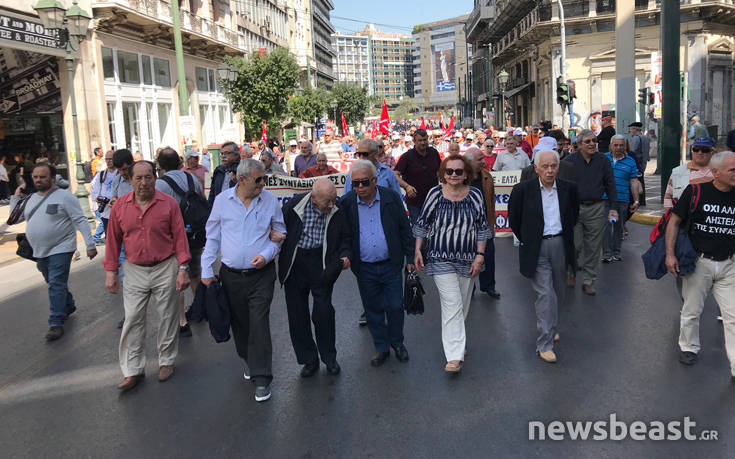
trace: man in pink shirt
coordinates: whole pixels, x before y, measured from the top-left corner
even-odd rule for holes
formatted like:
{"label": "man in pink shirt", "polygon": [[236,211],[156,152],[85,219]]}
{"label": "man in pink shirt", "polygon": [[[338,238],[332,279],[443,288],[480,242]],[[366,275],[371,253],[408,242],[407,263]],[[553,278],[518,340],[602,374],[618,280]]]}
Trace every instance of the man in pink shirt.
{"label": "man in pink shirt", "polygon": [[117,388],[125,391],[133,388],[143,379],[146,364],[145,349],[146,310],[149,304],[158,310],[157,339],[159,358],[159,381],[163,382],[169,379],[173,373],[173,365],[178,352],[179,324],[177,294],[189,285],[188,264],[191,258],[181,212],[177,203],[172,197],[155,189],[156,176],[154,163],[140,160],[132,166],[132,184],[134,191],[121,196],[112,209],[108,223],[106,251],[103,265],[106,272],[106,288],[114,294],[119,292],[118,270],[120,266],[118,260],[123,242],[126,258],[123,268],[125,276],[123,291],[125,318],[119,345],[119,359],[124,378]]}
{"label": "man in pink shirt", "polygon": [[185,157],[185,165],[182,169],[183,171],[188,172],[194,175],[199,181],[201,185],[202,190],[206,189],[205,188],[205,175],[208,169],[199,163],[201,154],[194,150],[187,150]]}

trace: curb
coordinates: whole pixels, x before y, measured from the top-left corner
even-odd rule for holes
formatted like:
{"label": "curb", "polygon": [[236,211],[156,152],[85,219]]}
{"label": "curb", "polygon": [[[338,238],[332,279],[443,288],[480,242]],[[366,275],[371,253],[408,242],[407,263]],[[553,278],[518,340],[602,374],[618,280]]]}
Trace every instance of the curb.
{"label": "curb", "polygon": [[630,218],[630,220],[639,223],[649,225],[656,225],[661,217],[656,215],[639,213],[640,212],[635,212]]}

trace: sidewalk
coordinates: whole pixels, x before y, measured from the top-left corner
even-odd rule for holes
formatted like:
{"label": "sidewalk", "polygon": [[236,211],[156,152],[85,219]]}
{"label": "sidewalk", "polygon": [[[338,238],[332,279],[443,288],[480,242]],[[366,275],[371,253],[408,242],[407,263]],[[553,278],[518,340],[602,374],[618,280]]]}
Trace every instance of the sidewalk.
{"label": "sidewalk", "polygon": [[645,177],[646,191],[646,207],[640,207],[638,211],[631,216],[630,220],[638,223],[650,225],[655,225],[659,220],[665,211],[663,206],[663,202],[661,198],[661,178],[659,174],[654,174],[656,167],[656,160],[652,159],[647,164]]}

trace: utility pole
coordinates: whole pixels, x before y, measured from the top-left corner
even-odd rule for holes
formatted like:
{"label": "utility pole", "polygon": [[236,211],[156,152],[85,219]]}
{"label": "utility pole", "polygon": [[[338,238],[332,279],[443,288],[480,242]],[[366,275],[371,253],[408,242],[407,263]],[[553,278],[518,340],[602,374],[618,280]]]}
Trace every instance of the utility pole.
{"label": "utility pole", "polygon": [[[634,15],[635,7],[634,0],[617,0],[616,4],[615,37],[616,53],[615,51],[616,81],[616,129],[618,133],[627,133],[628,125],[635,121],[635,27]],[[678,1],[676,6],[678,15]]]}
{"label": "utility pole", "polygon": [[660,40],[662,52],[662,109],[661,126],[659,139],[661,156],[661,196],[662,202],[664,194],[672,169],[680,164],[680,155],[682,126],[680,124],[680,79],[679,72],[680,62],[679,58],[680,36],[679,2],[663,1],[661,5],[661,15]]}
{"label": "utility pole", "polygon": [[180,115],[185,116],[189,115],[189,101],[184,62],[179,9],[178,0],[170,0],[173,28],[173,32],[176,60],[178,84],[179,104]]}
{"label": "utility pole", "polygon": [[[562,83],[566,83],[566,49],[565,26],[564,10],[562,0],[557,0],[559,10],[560,28],[560,45],[561,49],[560,62],[560,74]],[[565,132],[565,124],[564,109],[567,107],[562,107],[561,126],[562,132]],[[570,99],[568,103],[572,103]]]}

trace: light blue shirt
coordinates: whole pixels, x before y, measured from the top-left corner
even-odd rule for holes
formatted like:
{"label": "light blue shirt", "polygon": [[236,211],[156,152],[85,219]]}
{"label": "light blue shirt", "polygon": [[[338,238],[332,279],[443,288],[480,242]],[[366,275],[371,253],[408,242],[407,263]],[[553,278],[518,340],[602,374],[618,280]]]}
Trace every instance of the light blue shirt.
{"label": "light blue shirt", "polygon": [[250,262],[258,255],[262,255],[267,263],[273,260],[280,251],[280,246],[269,239],[270,230],[274,229],[286,235],[286,227],[278,200],[272,192],[264,189],[251,203],[248,209],[236,195],[237,186],[221,192],[215,201],[206,225],[207,241],[201,257],[202,278],[214,277],[212,266],[220,252],[222,263],[234,269],[254,269]]}
{"label": "light blue shirt", "polygon": [[[377,169],[377,184],[395,191],[401,197],[401,191],[400,186],[393,170],[385,164],[378,162]],[[346,181],[344,192],[345,194],[352,191],[351,174],[349,174]]]}
{"label": "light blue shirt", "polygon": [[370,204],[364,202],[357,196],[360,245],[360,258],[362,262],[377,262],[387,260],[389,257],[387,242],[383,229],[380,211],[380,195],[376,189],[376,196]]}

